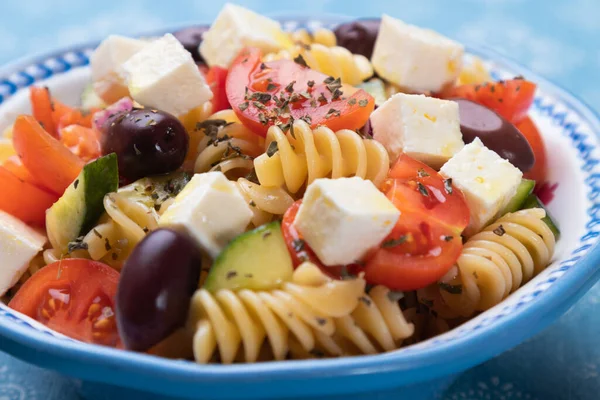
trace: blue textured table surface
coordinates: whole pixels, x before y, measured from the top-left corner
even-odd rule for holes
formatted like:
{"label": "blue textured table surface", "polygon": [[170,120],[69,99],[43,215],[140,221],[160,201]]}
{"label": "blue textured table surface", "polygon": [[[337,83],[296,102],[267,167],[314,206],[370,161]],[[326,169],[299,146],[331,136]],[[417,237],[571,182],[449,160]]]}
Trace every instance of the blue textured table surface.
{"label": "blue textured table surface", "polygon": [[[600,88],[597,72],[600,68],[600,0],[424,0],[416,1],[394,0],[307,0],[283,3],[270,0],[236,0],[241,4],[263,13],[300,12],[305,14],[338,13],[354,16],[378,16],[384,12],[415,24],[433,28],[467,43],[480,43],[494,48],[571,91],[600,112]],[[545,332],[501,356],[465,373],[445,395],[446,399],[596,399],[600,397],[600,285],[596,285],[576,306]],[[74,0],[29,0],[25,1],[3,1],[0,14],[0,65],[33,53],[46,52],[89,40],[99,40],[110,33],[133,34],[172,25],[211,21],[225,2],[220,0],[203,1],[177,0],[158,2],[151,0],[109,0],[91,2]],[[67,379],[55,373],[25,364],[0,352],[0,400],[77,399],[76,386]]]}

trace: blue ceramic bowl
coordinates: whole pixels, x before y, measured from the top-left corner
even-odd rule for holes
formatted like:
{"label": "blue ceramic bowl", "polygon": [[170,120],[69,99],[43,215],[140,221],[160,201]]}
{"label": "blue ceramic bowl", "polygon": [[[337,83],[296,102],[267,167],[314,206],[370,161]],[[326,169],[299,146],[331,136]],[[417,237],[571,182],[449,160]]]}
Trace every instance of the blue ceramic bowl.
{"label": "blue ceramic bowl", "polygon": [[[600,234],[600,154],[599,149],[600,119],[578,99],[540,77],[488,50],[469,48],[470,53],[483,58],[497,79],[523,74],[540,85],[532,110],[532,116],[543,134],[548,151],[551,182],[559,184],[550,208],[562,227],[562,237],[558,244],[554,261],[544,272],[509,297],[506,301],[447,334],[387,354],[336,359],[272,362],[249,365],[197,365],[191,362],[170,360],[81,343],[62,336],[0,304],[0,349],[31,363],[56,370],[80,380],[83,396],[90,398],[172,398],[235,399],[331,397],[348,400],[362,398],[409,398],[413,400],[435,398],[463,371],[511,348],[540,331],[567,310],[600,276],[600,249],[596,247]],[[93,49],[93,44],[19,62],[0,69],[0,131],[10,124],[18,113],[29,112],[27,86],[44,81],[61,100],[76,104],[82,89],[89,79],[88,58]],[[303,18],[282,19],[286,28],[332,26],[342,19],[328,17],[319,20]]]}

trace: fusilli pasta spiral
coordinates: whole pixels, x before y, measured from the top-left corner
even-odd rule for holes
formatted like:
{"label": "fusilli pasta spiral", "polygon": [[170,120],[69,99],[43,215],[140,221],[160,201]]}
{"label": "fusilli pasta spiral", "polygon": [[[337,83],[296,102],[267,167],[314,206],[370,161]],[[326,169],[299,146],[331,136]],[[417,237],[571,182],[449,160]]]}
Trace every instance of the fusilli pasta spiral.
{"label": "fusilli pasta spiral", "polygon": [[381,144],[374,140],[364,139],[353,130],[342,130],[335,132],[323,125],[312,130],[308,124],[301,120],[296,120],[290,130],[286,134],[277,126],[270,127],[267,134],[265,145],[270,148],[272,142],[276,142],[278,151],[273,154],[263,154],[254,160],[254,165],[258,179],[261,185],[268,187],[280,187],[285,186],[290,193],[297,193],[305,183],[310,185],[315,179],[326,177],[337,178],[349,176],[356,176],[373,181],[376,186],[380,185],[386,177],[389,170],[389,157],[387,152]]}
{"label": "fusilli pasta spiral", "polygon": [[290,33],[290,37],[293,42],[305,45],[319,44],[328,47],[332,47],[337,45],[337,40],[335,34],[332,30],[324,28],[319,28],[311,32],[305,29],[299,29],[294,31]]}
{"label": "fusilli pasta spiral", "polygon": [[210,361],[218,349],[222,363],[237,361],[252,362],[262,359],[302,358],[359,354],[370,354],[397,349],[414,331],[414,326],[406,320],[396,300],[384,286],[378,286],[365,293],[365,281],[361,278],[339,281],[328,278],[313,264],[305,263],[294,271],[292,282],[284,283],[280,290],[257,292],[246,290],[236,292],[221,290],[214,294],[201,289],[193,297],[190,321],[195,328],[193,345],[196,362],[203,363]]}
{"label": "fusilli pasta spiral", "polygon": [[310,68],[318,71],[335,78],[341,78],[342,82],[352,85],[356,85],[373,76],[374,70],[368,58],[358,54],[353,54],[345,48],[338,46],[330,47],[320,44],[314,44],[310,45],[298,45],[291,49],[268,54],[262,58],[265,62],[283,59],[293,59],[300,55],[302,56]]}
{"label": "fusilli pasta spiral", "polygon": [[224,110],[213,114],[207,119],[198,124],[195,135],[199,137],[195,148],[196,154],[195,159],[194,172],[199,173],[217,170],[229,175],[235,171],[242,171],[244,175],[253,169],[252,159],[262,153],[264,145],[264,139],[252,132],[243,125],[232,110]]}
{"label": "fusilli pasta spiral", "polygon": [[[469,317],[477,311],[487,310],[499,303],[511,293],[547,267],[554,253],[555,236],[542,219],[546,214],[542,208],[534,208],[507,214],[472,237],[465,243],[463,251],[457,262],[454,274],[450,273],[438,285],[443,304],[435,299],[433,306],[440,316],[448,318],[458,316]],[[420,291],[422,296],[425,291]]]}
{"label": "fusilli pasta spiral", "polygon": [[283,188],[277,187],[265,187],[250,181],[244,178],[239,178],[236,183],[238,189],[251,207],[253,213],[252,224],[257,227],[271,221],[274,215],[283,215],[288,208],[293,204],[294,200]]}
{"label": "fusilli pasta spiral", "polygon": [[[281,289],[277,290],[256,292],[248,290],[239,291],[221,290],[214,294],[200,288],[193,296],[191,306],[191,319],[196,327],[193,341],[194,355],[197,362],[202,363],[209,362],[218,349],[221,363],[231,363],[236,359],[239,349],[243,347],[242,361],[250,362],[257,361],[265,336],[275,359],[282,360],[288,355],[290,331],[308,352],[315,347],[315,341],[333,334],[336,327],[333,318],[349,315],[357,305],[360,297],[364,291],[365,283],[362,279],[335,281],[328,279],[313,264],[304,264],[295,271],[292,282],[284,283]],[[315,338],[314,331],[322,334]]]}
{"label": "fusilli pasta spiral", "polygon": [[241,176],[251,173],[254,167],[252,159],[263,152],[264,144],[264,139],[248,130],[239,120],[232,110],[223,110],[212,115],[207,119],[199,124],[199,134],[201,138],[198,143],[194,169],[196,173],[220,170],[232,179],[238,178],[236,185],[242,195],[251,206],[254,216],[252,222],[255,227],[271,221],[273,215],[282,215],[294,201],[285,190],[278,188],[269,188],[263,187]]}
{"label": "fusilli pasta spiral", "polygon": [[342,354],[372,354],[383,351],[391,351],[400,347],[403,340],[412,336],[414,332],[414,325],[408,322],[394,297],[390,295],[390,290],[382,285],[378,285],[371,289],[368,294],[363,294],[357,306],[351,314],[335,319],[336,327],[336,334],[332,339],[344,350]]}
{"label": "fusilli pasta spiral", "polygon": [[[132,250],[145,236],[148,232],[157,228],[160,215],[165,211],[190,178],[184,174],[174,174],[161,177],[144,178],[121,188],[117,192],[107,194],[104,198],[104,204],[105,214],[101,217],[96,226],[82,237],[78,238],[69,250],[69,257],[87,258],[103,262],[115,268],[119,269]],[[43,254],[46,265],[67,256],[56,249],[47,249]]]}

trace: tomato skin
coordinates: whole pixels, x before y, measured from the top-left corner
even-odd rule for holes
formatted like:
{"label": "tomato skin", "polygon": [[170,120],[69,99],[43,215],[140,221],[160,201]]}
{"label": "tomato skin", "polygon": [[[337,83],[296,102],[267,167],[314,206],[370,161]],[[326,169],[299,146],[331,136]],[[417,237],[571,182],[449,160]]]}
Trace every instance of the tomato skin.
{"label": "tomato skin", "polygon": [[[456,235],[460,235],[469,223],[470,213],[463,194],[458,188],[452,187],[452,192],[448,193],[443,177],[436,171],[424,164],[402,153],[391,169],[388,176],[390,180],[384,183],[383,190],[389,193],[393,190],[395,199],[402,203],[402,209],[418,214],[425,218],[433,220],[451,229]],[[428,196],[423,196],[422,190],[427,190]]]}
{"label": "tomato skin", "polygon": [[444,97],[461,97],[481,104],[497,112],[513,124],[518,124],[526,118],[529,109],[534,100],[536,85],[529,81],[523,79],[515,78],[516,79],[496,82],[489,82],[482,84],[472,84],[457,86],[450,90]]}
{"label": "tomato skin", "polygon": [[[295,218],[302,203],[302,200],[298,200],[292,204],[284,214],[282,222],[282,232],[286,245],[291,256],[294,269],[304,262],[311,262],[321,269],[327,275],[335,279],[341,279],[343,267],[339,266],[325,267],[311,248],[303,240],[302,236],[293,225]],[[297,245],[298,241],[303,243],[301,247]]]}
{"label": "tomato skin", "polygon": [[400,218],[382,245],[366,263],[363,269],[354,269],[353,273],[364,271],[367,283],[384,285],[395,290],[415,290],[426,286],[437,281],[454,265],[462,250],[462,239],[460,235],[469,222],[469,210],[463,195],[456,187],[451,186],[451,192],[446,188],[446,184],[442,176],[424,164],[406,155],[401,155],[390,171],[389,178],[382,187],[386,195],[401,213]]}
{"label": "tomato skin", "polygon": [[437,281],[446,274],[460,256],[462,249],[462,242],[460,237],[454,237],[450,242],[441,244],[438,248],[444,258],[427,255],[398,254],[392,251],[381,249],[368,261],[364,269],[366,282],[373,284],[381,284],[391,289],[407,291],[423,288]]}
{"label": "tomato skin", "polygon": [[0,209],[18,218],[27,224],[43,227],[45,224],[45,216],[46,210],[52,206],[57,201],[59,196],[48,192],[18,177],[4,167],[0,167],[0,186],[1,190],[0,201]]}
{"label": "tomato skin", "polygon": [[[308,121],[313,128],[319,125],[324,125],[335,131],[342,129],[358,129],[364,126],[375,106],[374,99],[364,91],[343,84],[340,89],[344,93],[333,100],[333,94],[325,82],[328,76],[290,60],[283,60],[261,63],[262,52],[255,48],[248,48],[241,51],[230,68],[226,86],[228,100],[236,114],[245,125],[259,135],[265,137],[269,127],[275,124],[285,124],[291,120],[309,117]],[[281,106],[282,98],[289,99],[294,93],[297,99],[289,104],[289,112],[282,115],[276,110],[280,108],[274,100],[276,95]],[[258,102],[251,96],[257,92],[270,94],[269,100]],[[293,81],[293,90],[285,90]],[[309,81],[313,81],[312,86],[307,85]],[[307,94],[307,98],[300,94]]]}
{"label": "tomato skin", "polygon": [[206,80],[213,93],[212,106],[213,104],[213,113],[223,110],[231,108],[227,96],[225,88],[228,74],[228,70],[217,66],[214,66],[209,68],[206,74]]}
{"label": "tomato skin", "polygon": [[101,150],[100,133],[97,131],[91,128],[76,124],[72,124],[65,127],[60,130],[61,143],[63,143],[70,151],[81,159],[86,162],[99,158],[101,155]]}
{"label": "tomato skin", "polygon": [[111,346],[120,346],[120,340],[117,331],[114,313],[114,300],[120,273],[102,263],[83,259],[63,259],[41,269],[25,282],[10,302],[9,307],[43,323],[52,329],[78,340]]}
{"label": "tomato skin", "polygon": [[524,174],[524,178],[532,179],[541,184],[545,182],[547,178],[547,157],[545,145],[542,137],[534,122],[528,117],[527,117],[516,126],[525,137],[529,143],[534,153],[535,161],[533,168]]}
{"label": "tomato skin", "polygon": [[16,119],[13,129],[13,145],[23,163],[36,180],[40,181],[54,193],[62,194],[67,187],[75,180],[83,168],[84,162],[70,151],[70,150],[44,130],[41,126],[33,117],[22,115]]}

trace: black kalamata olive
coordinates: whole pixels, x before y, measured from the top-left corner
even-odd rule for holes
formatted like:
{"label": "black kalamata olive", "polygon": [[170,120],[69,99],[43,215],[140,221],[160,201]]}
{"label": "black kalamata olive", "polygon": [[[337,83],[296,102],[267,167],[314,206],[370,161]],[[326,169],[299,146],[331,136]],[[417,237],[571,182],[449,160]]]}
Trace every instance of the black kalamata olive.
{"label": "black kalamata olive", "polygon": [[175,37],[192,56],[195,61],[200,62],[204,62],[203,58],[199,51],[199,46],[202,42],[204,33],[209,29],[209,26],[194,26],[192,27],[186,28],[173,33]]}
{"label": "black kalamata olive", "polygon": [[463,139],[466,144],[471,142],[478,136],[485,146],[492,150],[518,168],[523,172],[529,171],[533,166],[535,162],[535,156],[527,140],[519,130],[511,123],[494,111],[484,106],[466,99],[451,99],[459,104],[461,131],[463,135]]}
{"label": "black kalamata olive", "polygon": [[360,54],[370,59],[372,55],[376,39],[379,31],[380,23],[380,19],[362,19],[340,25],[334,31],[337,40],[337,44],[349,50],[355,54]]}
{"label": "black kalamata olive", "polygon": [[150,233],[138,244],[124,265],[122,269],[116,297],[116,314],[119,333],[126,348],[137,351],[145,351],[165,338],[178,328],[184,325],[188,315],[190,300],[198,285],[201,267],[201,252],[195,240],[185,232],[161,228]]}
{"label": "black kalamata olive", "polygon": [[102,150],[104,154],[117,153],[119,172],[124,180],[133,181],[146,176],[168,173],[178,169],[182,164],[186,156],[189,144],[189,137],[183,125],[175,116],[162,111],[147,109],[135,109],[131,111],[117,114],[108,120],[102,136]]}

